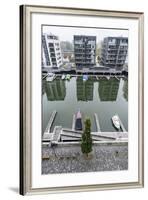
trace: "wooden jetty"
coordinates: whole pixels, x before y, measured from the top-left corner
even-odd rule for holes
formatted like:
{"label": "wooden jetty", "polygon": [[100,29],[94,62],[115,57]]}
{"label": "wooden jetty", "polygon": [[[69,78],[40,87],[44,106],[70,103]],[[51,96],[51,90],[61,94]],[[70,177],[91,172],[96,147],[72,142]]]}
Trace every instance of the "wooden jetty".
{"label": "wooden jetty", "polygon": [[51,115],[47,126],[45,131],[46,133],[50,133],[51,131],[51,127],[55,119],[57,112],[58,111],[54,110]]}
{"label": "wooden jetty", "polygon": [[96,74],[95,78],[96,76],[96,80],[99,80],[99,78]]}
{"label": "wooden jetty", "polygon": [[119,80],[121,79],[116,76],[114,77],[118,80]]}
{"label": "wooden jetty", "polygon": [[42,140],[43,143],[49,143],[52,139],[52,133],[44,132],[44,134]]}
{"label": "wooden jetty", "polygon": [[121,138],[127,139],[128,137],[128,133],[126,132],[92,132],[93,135],[99,135],[100,137],[104,137],[104,138],[108,137],[114,139],[123,139]]}
{"label": "wooden jetty", "polygon": [[[64,139],[66,140],[65,136],[66,137],[66,136],[70,138],[70,137],[74,139],[73,140],[77,139],[76,140],[80,139],[81,141],[82,133],[82,132],[77,131],[73,131],[69,129],[68,130],[66,129],[62,129],[61,134],[60,133],[61,137],[62,142]],[[115,140],[116,138],[116,137],[109,135],[105,134],[107,135],[101,135],[96,132],[92,132],[91,135],[93,140],[98,141],[102,141],[107,140],[105,141]],[[64,135],[64,138],[62,138],[63,137]]]}
{"label": "wooden jetty", "polygon": [[95,122],[96,124],[97,132],[101,132],[99,120],[98,116],[95,112],[94,114]]}
{"label": "wooden jetty", "polygon": [[55,126],[53,132],[52,136],[51,143],[56,143],[60,140],[60,136],[62,128],[62,126]]}
{"label": "wooden jetty", "polygon": [[70,129],[68,128],[62,128],[62,131],[67,132],[79,133],[77,134],[81,133],[82,135],[83,131],[78,130],[80,131]]}
{"label": "wooden jetty", "polygon": [[75,114],[73,114],[73,118],[72,125],[72,130],[75,130]]}
{"label": "wooden jetty", "polygon": [[[46,144],[50,143],[53,144],[59,144],[62,142],[80,142],[81,140],[83,131],[81,130],[75,130],[75,123],[76,117],[74,113],[73,116],[72,127],[71,129],[67,128],[62,128],[62,126],[55,126],[53,132],[51,132],[51,127],[53,123],[56,116],[57,111],[53,111],[51,115],[45,132],[44,133],[42,141],[42,145],[43,143]],[[91,132],[91,134],[93,141],[102,141],[106,142],[111,141],[118,141],[118,142],[122,141],[127,142],[128,140],[128,133],[125,128],[123,124],[118,115],[117,115],[119,119],[121,127],[121,129],[120,131],[112,132],[102,132],[100,128],[99,118],[97,114],[98,113],[94,113],[94,117],[96,125],[96,132]]]}
{"label": "wooden jetty", "polygon": [[48,72],[47,74],[43,76],[42,80],[43,80],[48,76]]}

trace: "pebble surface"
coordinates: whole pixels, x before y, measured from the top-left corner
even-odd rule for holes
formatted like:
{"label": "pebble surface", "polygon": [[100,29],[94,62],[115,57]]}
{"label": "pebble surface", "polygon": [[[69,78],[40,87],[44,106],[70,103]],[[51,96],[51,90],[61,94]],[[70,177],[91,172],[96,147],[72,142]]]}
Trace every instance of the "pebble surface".
{"label": "pebble surface", "polygon": [[47,147],[42,147],[42,174],[66,173],[85,172],[106,171],[123,170],[127,170],[128,168],[128,145],[124,145],[105,146],[98,145],[94,146],[93,147],[92,156],[90,159],[86,159],[84,155],[81,153],[81,149],[80,146],[65,146]]}

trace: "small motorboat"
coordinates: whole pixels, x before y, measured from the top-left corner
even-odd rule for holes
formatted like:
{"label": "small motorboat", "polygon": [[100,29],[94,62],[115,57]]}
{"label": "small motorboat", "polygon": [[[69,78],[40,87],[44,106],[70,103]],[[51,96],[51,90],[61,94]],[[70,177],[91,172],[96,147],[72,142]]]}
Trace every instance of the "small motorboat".
{"label": "small motorboat", "polygon": [[110,76],[106,76],[107,80],[111,79],[110,78]]}
{"label": "small motorboat", "polygon": [[119,130],[120,128],[120,121],[118,115],[114,115],[112,118],[112,121],[115,128]]}
{"label": "small motorboat", "polygon": [[48,73],[47,78],[46,76],[46,81],[49,81],[50,82],[54,80],[56,76],[54,73]]}
{"label": "small motorboat", "polygon": [[66,77],[65,74],[63,74],[61,78],[63,81]]}
{"label": "small motorboat", "polygon": [[82,130],[82,116],[80,110],[79,110],[76,115],[75,128],[75,130]]}
{"label": "small motorboat", "polygon": [[88,79],[88,75],[83,75],[83,81],[87,81]]}
{"label": "small motorboat", "polygon": [[70,74],[67,74],[66,76],[66,80],[70,80],[71,77]]}

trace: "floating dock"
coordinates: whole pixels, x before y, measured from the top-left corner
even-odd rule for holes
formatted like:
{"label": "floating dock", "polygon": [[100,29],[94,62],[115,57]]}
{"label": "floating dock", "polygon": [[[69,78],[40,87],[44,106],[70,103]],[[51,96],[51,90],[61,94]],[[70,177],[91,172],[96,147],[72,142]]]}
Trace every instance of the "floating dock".
{"label": "floating dock", "polygon": [[95,76],[97,81],[98,80],[99,80],[98,76]]}
{"label": "floating dock", "polygon": [[54,111],[53,111],[51,115],[47,126],[45,131],[46,133],[50,133],[51,132],[51,128],[56,116],[57,112],[56,110]]}
{"label": "floating dock", "polygon": [[73,118],[72,125],[72,130],[75,130],[75,114],[73,114]]}
{"label": "floating dock", "polygon": [[119,80],[121,79],[116,76],[114,77],[118,80]]}
{"label": "floating dock", "polygon": [[51,143],[56,143],[60,140],[60,136],[62,128],[62,126],[55,126],[53,132],[52,136]]}
{"label": "floating dock", "polygon": [[43,80],[48,76],[48,72],[47,74],[43,76],[42,80]]}
{"label": "floating dock", "polygon": [[[82,137],[83,131],[81,130],[75,130],[76,115],[74,113],[73,116],[72,127],[71,129],[67,128],[62,128],[62,126],[55,126],[53,132],[51,132],[51,128],[56,116],[57,112],[55,111],[53,111],[51,115],[45,132],[44,133],[42,141],[43,143],[47,144],[51,143],[52,144],[59,144],[62,142],[80,142]],[[96,125],[96,132],[91,132],[91,135],[94,142],[96,141],[100,142],[99,141],[107,142],[110,141],[119,141],[117,142],[123,141],[127,142],[128,140],[128,133],[125,128],[123,124],[118,115],[117,115],[119,119],[121,127],[120,131],[112,132],[102,132],[100,128],[99,118],[97,114],[98,113],[94,113],[94,117]]]}
{"label": "floating dock", "polygon": [[[61,139],[62,141],[67,139],[64,137],[68,136],[66,137],[71,138],[71,140],[79,140],[77,139],[81,140],[82,136],[82,132],[70,130],[71,129],[62,129],[61,133],[60,136],[61,134]],[[103,134],[101,135],[96,132],[92,132],[91,135],[93,140],[98,141],[104,141],[104,140],[108,141],[112,140],[116,140],[115,134],[114,136],[105,134],[103,136]]]}
{"label": "floating dock", "polygon": [[97,132],[101,132],[99,120],[98,116],[95,112],[94,115],[96,126]]}

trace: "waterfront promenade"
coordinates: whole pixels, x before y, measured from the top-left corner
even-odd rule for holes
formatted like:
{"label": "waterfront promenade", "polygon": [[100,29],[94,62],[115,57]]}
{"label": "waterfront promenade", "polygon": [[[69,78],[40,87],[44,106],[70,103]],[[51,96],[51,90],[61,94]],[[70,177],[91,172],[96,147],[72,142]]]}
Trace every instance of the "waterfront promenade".
{"label": "waterfront promenade", "polygon": [[121,70],[117,70],[109,68],[105,68],[104,66],[101,66],[99,67],[85,68],[81,69],[71,68],[71,67],[67,69],[63,68],[58,69],[57,67],[57,69],[53,69],[49,68],[42,69],[42,73],[45,73],[46,75],[42,76],[45,78],[46,77],[47,73],[52,73],[61,75],[63,74],[80,75],[86,74],[91,75],[114,75],[112,76],[116,75],[119,76],[124,75],[128,76],[128,70],[126,69]]}
{"label": "waterfront promenade", "polygon": [[84,156],[81,152],[80,146],[76,145],[70,146],[58,146],[50,148],[48,147],[43,147],[42,152],[42,174],[63,173],[85,172],[105,171],[122,170],[127,170],[128,168],[128,145],[126,144],[121,144],[109,145],[101,144],[103,145],[94,144],[93,147],[93,152],[92,157],[93,158],[89,159],[84,158]]}

